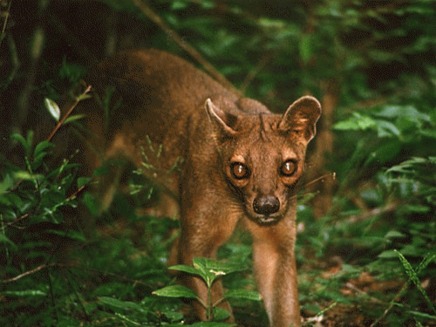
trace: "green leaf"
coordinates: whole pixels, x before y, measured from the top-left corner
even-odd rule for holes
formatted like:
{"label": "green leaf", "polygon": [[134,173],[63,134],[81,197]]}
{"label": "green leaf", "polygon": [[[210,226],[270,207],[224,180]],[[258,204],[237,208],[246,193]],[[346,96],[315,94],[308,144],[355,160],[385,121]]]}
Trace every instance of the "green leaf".
{"label": "green leaf", "polygon": [[241,289],[230,289],[225,293],[224,297],[227,299],[242,299],[254,301],[261,301],[262,299],[261,295],[258,292],[254,291],[247,290]]}
{"label": "green leaf", "polygon": [[0,183],[0,195],[4,194],[14,185],[14,181],[12,177],[11,177],[8,173]]}
{"label": "green leaf", "polygon": [[392,230],[387,233],[386,232],[385,238],[402,238],[406,236],[406,235],[398,231]]}
{"label": "green leaf", "polygon": [[76,99],[78,102],[83,101],[87,99],[89,99],[93,97],[88,93],[82,93],[84,94],[80,94]]}
{"label": "green leaf", "polygon": [[388,118],[393,118],[404,117],[416,123],[420,121],[430,122],[431,120],[430,116],[419,111],[413,106],[408,105],[406,106],[393,105],[391,106],[386,106],[381,109],[377,114],[377,116]]}
{"label": "green leaf", "polygon": [[417,169],[420,167],[429,171],[430,171],[436,168],[436,164],[432,159],[432,157],[425,158],[421,157],[414,157],[410,159],[405,161],[404,161],[397,165],[393,166],[387,170],[386,169],[386,173],[395,173],[408,174],[412,174],[416,173]]}
{"label": "green leaf", "polygon": [[349,130],[365,130],[373,128],[377,126],[377,124],[375,120],[368,116],[365,116],[358,113],[353,113],[352,117],[346,120],[341,121],[335,124],[334,127],[335,130],[340,130],[344,131]]}
{"label": "green leaf", "polygon": [[18,171],[14,173],[14,179],[19,180],[17,181],[24,180],[30,180],[28,181],[40,180],[44,178],[44,175],[32,174],[26,171]]}
{"label": "green leaf", "polygon": [[430,299],[425,291],[421,285],[421,283],[417,275],[417,274],[409,262],[404,256],[403,254],[396,250],[393,251],[397,254],[397,255],[405,270],[405,271],[409,278],[415,286],[420,292],[424,298],[426,300],[427,304],[432,311],[436,313],[436,310]]}
{"label": "green leaf", "polygon": [[436,315],[432,315],[424,312],[413,311],[412,309],[412,311],[408,311],[408,313],[416,317],[425,318],[423,319],[428,319],[430,321],[436,321]]}
{"label": "green leaf", "polygon": [[218,322],[219,321],[224,321],[230,317],[230,315],[229,311],[228,311],[223,308],[218,307],[214,307],[213,310],[213,320]]}
{"label": "green leaf", "polygon": [[89,184],[92,179],[93,178],[87,177],[79,177],[77,180],[77,187],[80,188],[88,184]]}
{"label": "green leaf", "polygon": [[83,242],[87,241],[85,235],[81,232],[80,231],[68,230],[69,231],[54,230],[49,229],[45,231],[48,233],[58,235],[64,238],[66,238],[77,241]]}
{"label": "green leaf", "polygon": [[183,320],[184,318],[184,316],[182,312],[176,311],[174,307],[167,308],[165,307],[159,309],[160,314],[161,314],[167,318],[170,322],[179,322]]}
{"label": "green leaf", "polygon": [[0,234],[0,243],[5,243],[15,248],[16,248],[16,246],[5,234],[1,233]]}
{"label": "green leaf", "polygon": [[11,139],[15,142],[19,143],[24,147],[22,148],[26,148],[30,145],[26,142],[28,141],[20,134],[18,133],[14,133],[11,135]]}
{"label": "green leaf", "polygon": [[248,270],[246,266],[238,262],[224,261],[219,261],[207,258],[194,258],[193,263],[201,267],[206,270],[215,272],[213,274],[219,274],[226,275],[235,272]]}
{"label": "green leaf", "polygon": [[238,263],[226,262],[222,262],[207,258],[194,258],[193,263],[194,269],[193,274],[199,275],[205,281],[207,286],[210,288],[214,281],[222,276],[229,274],[233,272],[246,270],[245,266]]}
{"label": "green leaf", "polygon": [[39,168],[42,163],[43,159],[50,153],[47,150],[55,146],[51,143],[47,141],[42,141],[36,145],[33,156],[32,169],[36,169]]}
{"label": "green leaf", "polygon": [[89,192],[85,192],[81,198],[87,209],[90,213],[91,215],[96,217],[97,216],[100,214],[100,206],[98,200]]}
{"label": "green leaf", "polygon": [[40,290],[25,290],[21,291],[8,291],[0,292],[0,294],[5,295],[3,296],[18,297],[33,297],[46,296],[47,294],[47,293]]}
{"label": "green leaf", "polygon": [[25,152],[25,155],[30,157],[32,148],[34,134],[32,130],[31,130],[27,132],[27,135],[25,139],[21,134],[17,133],[13,133],[11,136],[11,138],[13,141],[21,144]]}
{"label": "green leaf", "polygon": [[98,302],[104,305],[117,309],[128,310],[132,310],[140,312],[146,312],[143,307],[139,304],[134,302],[129,301],[125,301],[119,300],[115,298],[109,297],[98,297]]}
{"label": "green leaf", "polygon": [[54,118],[56,122],[58,122],[60,118],[61,112],[59,107],[57,103],[54,101],[48,98],[44,98],[44,103],[45,107],[53,118]]}
{"label": "green leaf", "polygon": [[194,275],[201,276],[201,272],[197,269],[191,266],[185,265],[173,265],[175,266],[171,266],[167,269],[179,271]]}
{"label": "green leaf", "polygon": [[42,152],[44,152],[48,149],[53,147],[54,146],[51,142],[47,141],[43,141],[39,143],[38,143],[35,148],[34,153],[34,157],[40,156]]}
{"label": "green leaf", "polygon": [[382,120],[376,120],[377,132],[379,138],[385,137],[400,136],[401,133],[399,129],[392,123],[388,121]]}
{"label": "green leaf", "polygon": [[171,2],[171,9],[173,10],[177,10],[186,9],[188,7],[189,3],[188,1],[184,1],[176,0]]}
{"label": "green leaf", "polygon": [[75,114],[77,115],[72,115],[67,118],[63,123],[65,125],[74,121],[80,120],[84,118],[85,117],[87,116],[83,114]]}
{"label": "green leaf", "polygon": [[423,270],[431,263],[436,260],[436,253],[430,253],[432,254],[427,254],[420,263],[416,269],[416,272],[419,273]]}
{"label": "green leaf", "polygon": [[395,251],[391,250],[387,250],[382,252],[378,255],[378,258],[390,259],[398,257]]}
{"label": "green leaf", "polygon": [[436,130],[430,129],[432,130],[427,129],[423,130],[420,129],[418,132],[422,135],[429,138],[436,139]]}
{"label": "green leaf", "polygon": [[155,291],[151,293],[158,296],[177,298],[181,298],[198,299],[198,297],[196,293],[192,290],[191,289],[181,285],[171,285]]}

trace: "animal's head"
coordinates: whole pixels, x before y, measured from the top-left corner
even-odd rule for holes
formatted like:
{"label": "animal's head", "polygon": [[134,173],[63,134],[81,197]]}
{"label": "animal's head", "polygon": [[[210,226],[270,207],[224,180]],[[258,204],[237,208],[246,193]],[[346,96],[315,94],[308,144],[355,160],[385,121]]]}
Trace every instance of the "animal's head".
{"label": "animal's head", "polygon": [[277,223],[287,212],[289,199],[295,190],[295,186],[303,172],[307,144],[314,137],[316,130],[316,123],[321,113],[320,103],[313,97],[305,96],[292,103],[283,116],[265,113],[236,116],[228,113],[225,108],[217,108],[209,98],[206,102],[206,110],[214,126],[216,141],[222,164],[223,175],[234,192],[239,197],[248,216],[260,225]]}

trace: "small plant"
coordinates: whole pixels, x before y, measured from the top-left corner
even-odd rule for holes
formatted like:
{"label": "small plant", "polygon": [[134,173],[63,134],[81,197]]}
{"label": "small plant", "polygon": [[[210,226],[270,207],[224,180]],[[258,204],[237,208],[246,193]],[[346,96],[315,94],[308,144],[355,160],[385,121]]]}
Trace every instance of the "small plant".
{"label": "small plant", "polygon": [[171,266],[169,269],[182,272],[200,277],[207,287],[208,291],[208,297],[206,302],[199,298],[193,290],[181,285],[171,285],[155,291],[152,293],[159,296],[167,297],[193,299],[199,302],[205,308],[208,321],[222,321],[229,317],[229,313],[222,309],[218,308],[219,304],[228,299],[242,299],[256,301],[260,301],[261,297],[259,292],[242,289],[232,289],[225,292],[224,297],[213,303],[211,293],[212,285],[220,278],[226,275],[236,272],[245,270],[247,269],[239,264],[226,262],[219,262],[205,258],[194,258],[192,266],[184,265],[179,265]]}

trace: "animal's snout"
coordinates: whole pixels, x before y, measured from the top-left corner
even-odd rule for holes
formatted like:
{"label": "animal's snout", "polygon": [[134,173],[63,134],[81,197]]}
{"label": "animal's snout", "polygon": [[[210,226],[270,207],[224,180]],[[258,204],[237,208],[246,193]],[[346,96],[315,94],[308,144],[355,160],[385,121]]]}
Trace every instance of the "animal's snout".
{"label": "animal's snout", "polygon": [[267,216],[276,213],[280,208],[280,204],[279,200],[276,196],[270,195],[262,195],[264,196],[259,196],[254,199],[253,203],[253,207],[254,211],[258,214],[266,215]]}

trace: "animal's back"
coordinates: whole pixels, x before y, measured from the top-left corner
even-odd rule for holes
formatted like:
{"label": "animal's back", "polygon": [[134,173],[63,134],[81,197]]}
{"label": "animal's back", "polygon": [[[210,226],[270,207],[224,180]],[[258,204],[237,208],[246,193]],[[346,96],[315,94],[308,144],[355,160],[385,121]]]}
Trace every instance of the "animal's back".
{"label": "animal's back", "polygon": [[[148,50],[127,51],[121,53],[114,57],[101,63],[92,75],[93,83],[97,84],[101,93],[103,87],[113,86],[122,100],[122,109],[118,114],[127,118],[148,121],[152,118],[153,122],[152,127],[158,125],[160,134],[164,130],[175,130],[171,117],[172,115],[177,121],[184,120],[193,114],[198,114],[199,109],[203,108],[206,98],[218,95],[236,101],[238,97],[226,89],[207,75],[187,62],[173,55],[162,51],[152,49]],[[137,109],[140,112],[132,112]]]}
{"label": "animal's back", "polygon": [[204,109],[204,101],[210,97],[224,98],[228,101],[234,102],[238,99],[237,95],[229,91],[189,63],[173,55],[157,50],[139,50],[123,52],[112,58],[104,61],[91,72],[87,82],[91,84],[100,99],[98,106],[102,107],[101,103],[111,103],[103,111],[92,104],[87,106],[88,126],[92,133],[93,148],[104,149],[99,155],[96,165],[106,158],[120,153],[140,165],[142,161],[147,161],[161,171],[170,170],[185,154],[191,125],[206,117]]}

